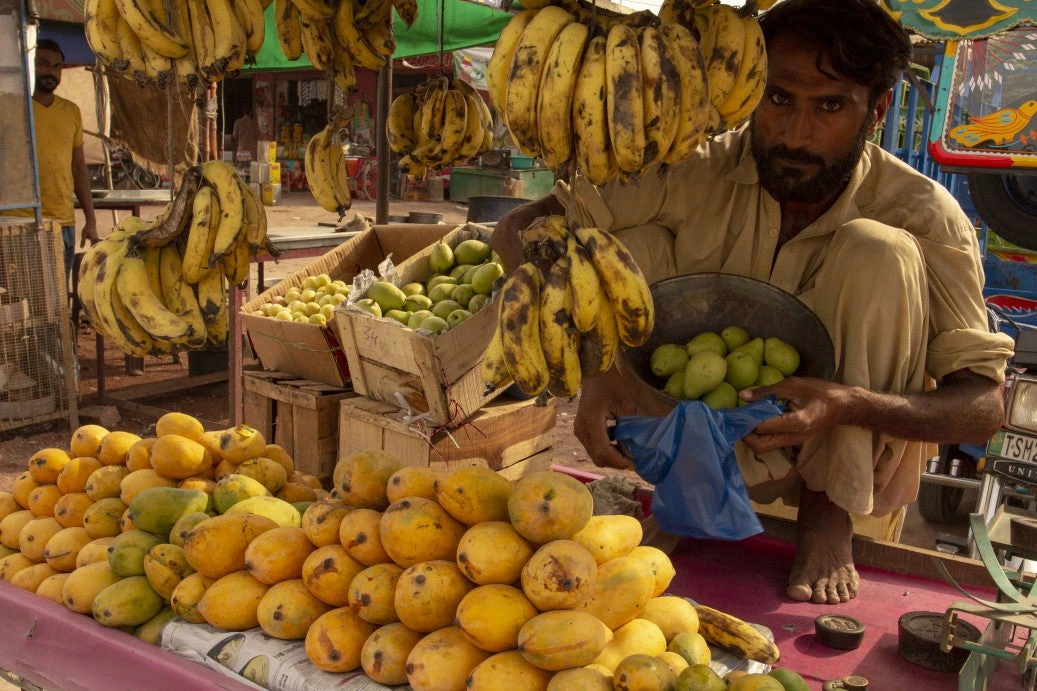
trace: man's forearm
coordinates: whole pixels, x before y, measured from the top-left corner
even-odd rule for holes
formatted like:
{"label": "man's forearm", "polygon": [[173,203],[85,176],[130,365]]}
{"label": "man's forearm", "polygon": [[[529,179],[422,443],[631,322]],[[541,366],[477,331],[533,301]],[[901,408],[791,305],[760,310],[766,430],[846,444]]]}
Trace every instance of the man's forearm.
{"label": "man's forearm", "polygon": [[91,224],[95,222],[95,213],[93,205],[93,198],[91,192],[89,174],[85,162],[83,151],[79,147],[77,155],[74,151],[73,162],[73,167],[74,189],[81,208],[83,212],[86,223]]}

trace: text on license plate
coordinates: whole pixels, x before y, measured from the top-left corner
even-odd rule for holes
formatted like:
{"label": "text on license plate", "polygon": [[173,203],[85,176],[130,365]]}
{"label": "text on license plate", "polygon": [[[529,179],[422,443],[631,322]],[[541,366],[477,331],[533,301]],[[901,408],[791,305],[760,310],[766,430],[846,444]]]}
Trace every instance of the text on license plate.
{"label": "text on license plate", "polygon": [[1037,462],[1037,437],[1022,435],[1009,432],[1005,432],[999,455],[1004,458],[1026,461]]}

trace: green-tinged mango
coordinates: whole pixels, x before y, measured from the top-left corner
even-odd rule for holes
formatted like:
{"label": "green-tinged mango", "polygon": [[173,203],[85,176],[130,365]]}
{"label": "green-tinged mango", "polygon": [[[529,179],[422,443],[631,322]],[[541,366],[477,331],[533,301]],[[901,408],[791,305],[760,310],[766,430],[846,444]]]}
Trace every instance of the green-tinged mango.
{"label": "green-tinged mango", "polygon": [[182,547],[188,533],[197,525],[211,516],[207,513],[199,512],[191,512],[181,516],[174,524],[169,533],[169,539],[170,543]]}
{"label": "green-tinged mango", "polygon": [[98,593],[92,604],[92,613],[95,619],[104,626],[114,627],[125,626],[137,626],[146,622],[159,613],[164,604],[162,597],[152,589],[145,576],[132,576],[123,579],[105,588]]}
{"label": "green-tinged mango", "polygon": [[235,473],[233,473],[219,480],[213,493],[214,506],[217,512],[221,514],[225,513],[235,504],[246,499],[257,496],[267,496],[271,493],[261,482],[251,477]]}
{"label": "green-tinged mango", "polygon": [[141,640],[156,646],[159,645],[162,630],[167,623],[176,617],[176,613],[168,606],[162,608],[157,614],[134,630],[134,635]]}
{"label": "green-tinged mango", "polygon": [[258,496],[249,498],[237,503],[227,510],[226,514],[249,513],[267,517],[274,521],[279,527],[301,527],[301,516],[298,510],[289,503],[272,496]]}
{"label": "green-tinged mango", "polygon": [[720,335],[714,332],[704,332],[697,335],[687,342],[685,349],[689,357],[693,357],[700,352],[706,351],[710,351],[722,357],[726,356],[727,352],[727,347]]}
{"label": "green-tinged mango", "polygon": [[172,544],[161,544],[151,549],[145,556],[143,566],[145,575],[153,589],[157,592],[168,602],[171,598],[174,590],[182,579],[194,572],[187,560],[183,548]]}
{"label": "green-tinged mango", "polygon": [[108,562],[114,572],[123,577],[140,576],[144,574],[144,559],[149,550],[164,542],[160,538],[150,533],[140,530],[130,530],[117,535],[108,548]]}
{"label": "green-tinged mango", "polygon": [[386,281],[375,281],[368,290],[368,297],[374,300],[379,306],[383,314],[390,310],[398,310],[403,308],[406,296],[401,289],[393,284]]}
{"label": "green-tinged mango", "polygon": [[199,490],[159,487],[154,487],[141,491],[129,504],[130,519],[138,529],[160,536],[168,536],[178,519],[187,513],[208,511],[211,500],[210,495]]}
{"label": "green-tinged mango", "polygon": [[503,275],[503,269],[501,265],[494,262],[490,262],[477,268],[472,278],[471,283],[476,292],[487,296],[491,294],[495,281]]}
{"label": "green-tinged mango", "polygon": [[475,239],[471,239],[460,242],[453,250],[454,260],[459,264],[476,265],[481,264],[490,258],[490,248],[489,244],[481,240]]}
{"label": "green-tinged mango", "polygon": [[654,375],[663,378],[668,378],[677,372],[683,372],[690,358],[686,350],[679,345],[671,344],[662,344],[652,352],[650,359],[650,367]]}
{"label": "green-tinged mango", "polygon": [[113,571],[105,560],[88,564],[78,568],[69,575],[62,588],[62,596],[63,602],[68,609],[83,614],[90,614],[93,603],[99,592],[123,578]]}
{"label": "green-tinged mango", "polygon": [[453,249],[445,241],[439,240],[433,246],[428,261],[430,270],[434,273],[443,273],[448,271],[453,267],[455,258]]}
{"label": "green-tinged mango", "polygon": [[697,399],[704,394],[714,389],[723,382],[726,374],[727,363],[723,356],[711,350],[704,350],[693,355],[686,366],[684,378],[684,396],[688,399]]}

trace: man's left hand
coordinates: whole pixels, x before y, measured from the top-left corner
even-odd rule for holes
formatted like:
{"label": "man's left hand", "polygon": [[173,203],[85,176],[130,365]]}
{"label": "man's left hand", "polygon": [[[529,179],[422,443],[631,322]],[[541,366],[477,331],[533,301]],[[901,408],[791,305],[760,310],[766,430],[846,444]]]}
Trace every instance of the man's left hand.
{"label": "man's left hand", "polygon": [[784,447],[800,445],[808,438],[840,423],[850,400],[848,394],[850,387],[819,379],[802,377],[791,377],[774,385],[745,390],[740,393],[742,400],[753,402],[771,395],[786,402],[785,411],[782,415],[764,421],[742,440],[757,454]]}
{"label": "man's left hand", "polygon": [[96,221],[88,221],[85,222],[81,232],[81,236],[80,247],[85,247],[88,239],[91,246],[99,240],[97,233]]}

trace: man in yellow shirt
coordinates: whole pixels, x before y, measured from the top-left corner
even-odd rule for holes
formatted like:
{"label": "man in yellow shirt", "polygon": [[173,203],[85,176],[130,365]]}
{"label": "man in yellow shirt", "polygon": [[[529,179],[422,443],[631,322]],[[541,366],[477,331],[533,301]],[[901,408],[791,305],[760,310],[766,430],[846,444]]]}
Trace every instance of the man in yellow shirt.
{"label": "man in yellow shirt", "polygon": [[[883,118],[911,54],[906,33],[871,0],[784,0],[761,17],[768,53],[768,79],[764,97],[748,126],[708,141],[686,162],[645,172],[637,183],[612,182],[598,189],[583,180],[501,218],[494,235],[495,248],[512,268],[521,258],[516,232],[538,216],[570,210],[573,222],[606,228],[628,245],[650,282],[678,274],[717,271],[759,278],[794,294],[816,313],[834,339],[837,381],[792,377],[774,386],[741,393],[745,401],[772,394],[788,402],[785,414],[763,422],[736,450],[751,498],[767,504],[778,496],[798,505],[798,545],[786,592],[791,599],[835,604],[856,597],[860,580],[853,564],[851,514],[886,515],[915,500],[923,462],[923,442],[985,442],[1004,418],[1000,387],[1013,340],[988,331],[982,294],[983,276],[975,230],[948,191],[866,141]],[[617,368],[584,384],[574,428],[595,464],[631,467],[607,437],[607,421],[621,415],[661,415],[626,371]],[[926,374],[941,382],[940,389],[926,390]]]}
{"label": "man in yellow shirt", "polygon": [[51,39],[42,39],[37,42],[35,65],[35,86],[33,96],[33,112],[39,173],[42,214],[44,218],[58,220],[62,229],[66,283],[70,274],[75,250],[75,198],[79,201],[85,217],[80,247],[98,240],[89,179],[83,148],[83,130],[80,110],[76,104],[53,93],[61,82],[64,55],[59,45]]}

